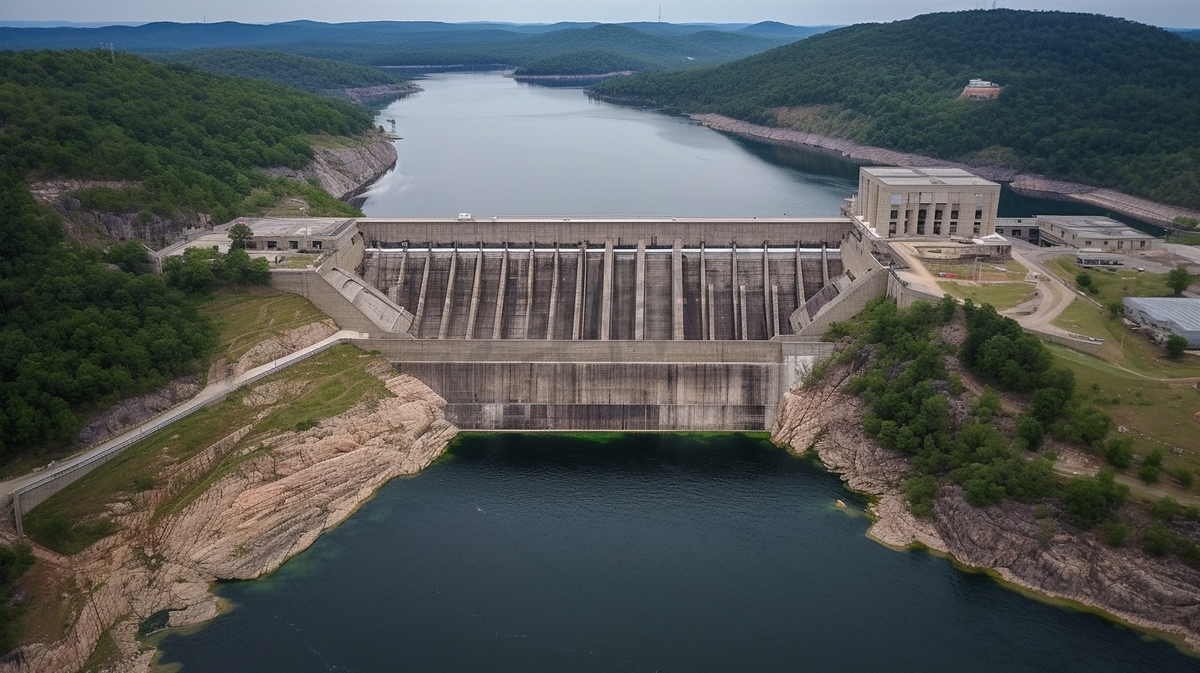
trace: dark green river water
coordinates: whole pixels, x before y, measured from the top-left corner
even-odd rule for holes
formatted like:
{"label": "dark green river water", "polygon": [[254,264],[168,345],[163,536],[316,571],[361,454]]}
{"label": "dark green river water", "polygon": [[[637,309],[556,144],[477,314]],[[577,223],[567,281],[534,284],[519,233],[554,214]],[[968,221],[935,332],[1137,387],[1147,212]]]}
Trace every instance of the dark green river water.
{"label": "dark green river water", "polygon": [[[265,580],[221,586],[218,592],[237,606],[197,633],[163,640],[164,662],[183,662],[186,673],[240,671],[964,671],[1146,672],[1196,671],[1200,662],[1099,617],[1037,602],[925,552],[894,552],[864,537],[869,521],[838,479],[810,462],[792,457],[761,438],[745,436],[624,435],[605,442],[551,435],[471,435],[456,441],[447,457],[416,477],[392,481],[357,514]],[[847,512],[834,507],[839,498],[851,505]]]}

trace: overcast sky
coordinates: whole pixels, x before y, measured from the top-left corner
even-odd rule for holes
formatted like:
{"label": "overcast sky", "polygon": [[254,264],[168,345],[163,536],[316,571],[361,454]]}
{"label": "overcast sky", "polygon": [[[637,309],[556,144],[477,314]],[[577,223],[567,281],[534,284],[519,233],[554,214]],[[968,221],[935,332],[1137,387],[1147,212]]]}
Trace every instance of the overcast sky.
{"label": "overcast sky", "polygon": [[[66,20],[80,22],[113,21],[147,21],[210,22],[227,20],[264,23],[303,19],[333,22],[376,20],[500,21],[536,23],[563,21],[590,21],[613,22],[657,20],[660,6],[663,21],[676,23],[699,22],[754,22],[772,20],[798,25],[820,25],[891,21],[931,12],[991,7],[991,0],[660,0],[453,0],[226,0],[182,1],[176,0],[1,0],[0,20]],[[1200,0],[997,0],[997,7],[1093,12],[1166,27],[1200,27]]]}

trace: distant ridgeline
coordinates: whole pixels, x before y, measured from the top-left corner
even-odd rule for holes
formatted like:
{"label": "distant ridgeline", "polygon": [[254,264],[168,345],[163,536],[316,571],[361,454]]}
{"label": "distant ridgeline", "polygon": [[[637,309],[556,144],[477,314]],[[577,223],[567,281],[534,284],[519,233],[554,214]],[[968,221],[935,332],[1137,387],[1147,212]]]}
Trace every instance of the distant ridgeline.
{"label": "distant ridgeline", "polygon": [[184,65],[208,72],[229,76],[262,79],[312,93],[337,95],[347,89],[396,86],[405,84],[407,80],[375,68],[350,63],[299,56],[282,52],[254,49],[206,49],[180,52],[168,52],[147,56],[161,62]]}
{"label": "distant ridgeline", "polygon": [[146,212],[168,217],[180,211],[207,213],[220,222],[256,209],[248,201],[256,192],[298,190],[338,215],[354,212],[319,189],[267,178],[260,169],[283,166],[299,169],[312,160],[311,135],[354,136],[373,128],[369,111],[349,103],[313,95],[271,83],[213,75],[181,66],[163,66],[129,54],[89,51],[0,53],[0,157],[7,166],[35,178],[129,181],[131,186],[87,188],[79,194],[85,208],[111,212]]}
{"label": "distant ridgeline", "polygon": [[[570,72],[599,72],[612,67],[612,59],[621,59],[625,69],[646,70],[716,64],[751,55],[829,29],[825,27],[798,27],[772,22],[753,24],[695,24],[631,23],[627,24],[563,23],[548,25],[522,25],[495,23],[451,24],[432,22],[368,22],[333,24],[298,21],[267,25],[251,25],[228,22],[211,24],[152,23],[140,26],[112,26],[101,28],[0,28],[0,43],[11,49],[53,49],[90,48],[101,43],[113,43],[117,49],[164,58],[168,52],[225,48],[269,50],[365,65],[507,65],[518,67],[549,59],[565,58]],[[214,56],[190,56],[179,59],[206,70],[216,70]],[[218,57],[222,67],[228,67],[228,57]],[[230,70],[218,70],[232,74],[249,74]]]}
{"label": "distant ridgeline", "polygon": [[[1123,20],[1088,14],[994,10],[933,14],[887,24],[865,24],[834,30],[742,60],[704,70],[614,79],[595,86],[597,94],[614,99],[660,105],[687,112],[717,113],[742,120],[851,139],[860,143],[979,165],[1001,166],[1119,190],[1166,203],[1200,209],[1200,60],[1200,44],[1164,30]],[[996,82],[1004,88],[995,100],[975,101],[958,98],[973,77]]]}

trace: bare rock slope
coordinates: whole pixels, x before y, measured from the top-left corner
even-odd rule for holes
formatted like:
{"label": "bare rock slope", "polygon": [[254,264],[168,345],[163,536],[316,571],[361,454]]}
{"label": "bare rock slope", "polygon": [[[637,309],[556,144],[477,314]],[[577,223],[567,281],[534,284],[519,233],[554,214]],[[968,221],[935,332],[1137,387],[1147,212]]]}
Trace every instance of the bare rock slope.
{"label": "bare rock slope", "polygon": [[[69,558],[44,559],[72,573],[78,586],[92,588],[75,612],[69,634],[60,642],[35,644],[21,649],[15,661],[0,664],[0,670],[54,672],[79,670],[104,632],[109,629],[123,656],[117,670],[148,671],[155,651],[142,649],[135,637],[139,621],[165,610],[171,625],[196,623],[215,616],[220,606],[207,587],[215,580],[255,578],[267,574],[349,516],[383,484],[397,475],[417,473],[440,454],[457,431],[443,416],[444,401],[417,380],[380,365],[375,372],[394,396],[362,403],[305,431],[280,433],[248,446],[238,444],[254,427],[247,426],[211,446],[159,478],[157,488],[112,506],[122,531]],[[244,459],[176,512],[154,517],[157,505],[184,492],[196,478],[230,455]],[[257,387],[243,401],[264,416],[271,409],[288,403],[291,391],[275,382]]]}

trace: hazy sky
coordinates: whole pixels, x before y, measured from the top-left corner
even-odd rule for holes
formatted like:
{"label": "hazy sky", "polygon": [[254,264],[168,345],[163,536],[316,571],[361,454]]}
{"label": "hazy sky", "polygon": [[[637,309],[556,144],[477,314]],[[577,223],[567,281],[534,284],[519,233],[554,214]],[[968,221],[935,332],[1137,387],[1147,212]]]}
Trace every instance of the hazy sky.
{"label": "hazy sky", "polygon": [[[305,19],[333,22],[368,20],[435,20],[455,22],[486,20],[537,23],[561,21],[655,21],[661,5],[662,20],[670,22],[755,22],[769,19],[799,25],[843,24],[904,19],[923,13],[991,7],[991,0],[660,0],[478,0],[250,0],[211,0],[183,2],[176,0],[37,0],[1,0],[0,20],[147,21],[211,22],[229,20],[261,23]],[[1166,27],[1200,27],[1200,0],[997,0],[997,7],[1094,12]]]}

